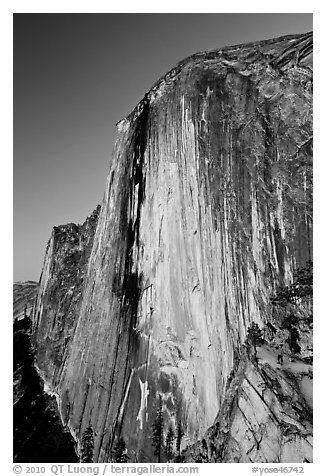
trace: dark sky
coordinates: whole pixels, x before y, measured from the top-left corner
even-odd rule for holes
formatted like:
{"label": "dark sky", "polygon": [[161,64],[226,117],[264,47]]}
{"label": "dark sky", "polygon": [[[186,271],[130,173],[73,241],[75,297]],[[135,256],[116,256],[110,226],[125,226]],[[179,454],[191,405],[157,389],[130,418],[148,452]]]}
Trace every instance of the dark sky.
{"label": "dark sky", "polygon": [[130,112],[156,80],[183,58],[196,52],[234,44],[312,30],[312,14],[214,14],[14,14],[14,280],[39,280],[46,244],[53,226],[71,222],[82,223],[102,199],[113,146],[116,136],[115,124]]}

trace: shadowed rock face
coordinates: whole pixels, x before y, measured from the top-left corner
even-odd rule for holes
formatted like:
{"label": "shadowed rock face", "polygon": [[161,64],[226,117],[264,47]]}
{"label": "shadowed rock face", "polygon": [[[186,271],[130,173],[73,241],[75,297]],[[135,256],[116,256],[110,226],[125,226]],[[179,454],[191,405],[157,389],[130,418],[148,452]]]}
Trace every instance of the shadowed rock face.
{"label": "shadowed rock face", "polygon": [[78,460],[75,450],[75,443],[70,433],[64,430],[58,410],[55,399],[44,392],[42,382],[34,366],[34,351],[30,341],[31,329],[31,321],[28,315],[29,309],[33,306],[37,290],[37,283],[31,282],[14,283],[13,297],[14,305],[13,350],[14,357],[13,363],[13,462],[77,462]]}
{"label": "shadowed rock face", "polygon": [[69,342],[74,332],[81,303],[85,271],[89,260],[100,207],[99,205],[83,225],[69,224],[54,227],[47,246],[43,268],[40,280],[40,287],[36,302],[33,319],[34,341],[37,347],[38,362],[40,362],[40,372],[45,382],[57,383],[60,378],[62,367],[66,358]]}
{"label": "shadowed rock face", "polygon": [[161,395],[166,428],[181,419],[185,434],[183,445],[195,442],[213,424],[225,401],[230,373],[238,363],[248,326],[253,320],[261,326],[271,318],[270,297],[277,287],[286,285],[292,278],[293,271],[311,258],[312,202],[311,192],[312,126],[312,37],[310,33],[196,54],[183,61],[156,84],[129,116],[118,124],[119,136],[114,150],[111,168],[94,238],[90,229],[83,236],[87,252],[83,259],[83,283],[79,279],[78,266],[72,265],[70,277],[67,273],[67,257],[79,252],[80,242],[72,226],[55,229],[48,245],[34,318],[34,325],[40,371],[51,391],[57,394],[63,419],[78,439],[90,423],[95,431],[95,461],[108,461],[116,437],[125,438],[130,461],[154,461],[150,430]]}

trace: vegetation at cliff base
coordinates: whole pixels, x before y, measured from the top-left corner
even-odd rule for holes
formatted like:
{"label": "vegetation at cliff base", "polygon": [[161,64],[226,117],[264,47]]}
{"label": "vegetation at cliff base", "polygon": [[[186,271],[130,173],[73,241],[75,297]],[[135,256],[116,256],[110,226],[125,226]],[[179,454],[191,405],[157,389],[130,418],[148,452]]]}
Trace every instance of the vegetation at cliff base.
{"label": "vegetation at cliff base", "polygon": [[279,287],[275,295],[271,299],[271,303],[279,305],[285,308],[290,304],[297,304],[298,300],[313,295],[313,263],[310,259],[305,266],[300,267],[295,271],[294,276],[293,283],[289,286]]}
{"label": "vegetation at cliff base", "polygon": [[[305,332],[312,331],[313,320],[312,307],[313,285],[313,263],[310,259],[304,266],[300,267],[294,272],[292,285],[279,287],[271,299],[271,303],[275,306],[275,318],[280,329],[288,330],[289,335],[286,342],[289,346],[290,351],[295,354],[300,354],[301,350],[300,339],[300,328],[306,328]],[[313,357],[305,357],[311,362]]]}
{"label": "vegetation at cliff base", "polygon": [[13,327],[14,333],[13,357],[14,369],[14,397],[13,420],[13,462],[35,463],[78,462],[74,441],[70,433],[63,428],[55,399],[45,394],[43,390],[43,385],[34,366],[34,351],[30,339],[30,321],[27,317],[21,320],[16,320]]}
{"label": "vegetation at cliff base", "polygon": [[176,449],[177,453],[176,462],[180,462],[182,461],[181,454],[181,444],[182,438],[184,435],[184,433],[182,427],[181,421],[179,419],[177,427],[176,444]]}
{"label": "vegetation at cliff base", "polygon": [[175,439],[175,435],[171,425],[170,426],[167,433],[165,441],[165,454],[168,462],[170,462],[172,459],[174,454],[173,447],[174,446],[173,443]]}
{"label": "vegetation at cliff base", "polygon": [[84,432],[83,433],[81,442],[80,457],[80,462],[83,463],[93,463],[94,447],[94,439],[93,430],[91,426],[88,426]]}
{"label": "vegetation at cliff base", "polygon": [[113,458],[113,462],[118,463],[126,463],[128,462],[128,458],[127,453],[126,444],[123,438],[121,437],[120,437],[115,444],[112,453]]}
{"label": "vegetation at cliff base", "polygon": [[257,355],[257,346],[262,344],[263,343],[262,332],[261,330],[256,323],[252,323],[248,329],[247,336],[248,342],[253,346],[255,359]]}
{"label": "vegetation at cliff base", "polygon": [[160,399],[159,406],[157,410],[156,417],[154,423],[152,427],[152,444],[154,448],[154,454],[157,458],[157,462],[161,462],[161,453],[163,441],[163,420],[162,405],[162,401],[160,397]]}

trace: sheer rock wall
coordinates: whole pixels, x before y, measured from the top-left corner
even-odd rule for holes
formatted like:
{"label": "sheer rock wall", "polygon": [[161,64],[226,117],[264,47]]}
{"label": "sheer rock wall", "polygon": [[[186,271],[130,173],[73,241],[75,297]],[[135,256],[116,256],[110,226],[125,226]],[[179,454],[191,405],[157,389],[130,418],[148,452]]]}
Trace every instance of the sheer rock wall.
{"label": "sheer rock wall", "polygon": [[[106,190],[89,258],[85,262],[83,284],[74,291],[76,273],[69,289],[60,284],[56,232],[52,235],[46,255],[34,321],[39,356],[38,365],[50,389],[57,394],[63,419],[78,439],[90,423],[95,431],[95,461],[108,461],[116,437],[121,436],[125,439],[131,461],[154,461],[151,439],[151,428],[161,395],[165,423],[181,420],[185,431],[183,445],[197,441],[214,421],[225,399],[228,378],[241,351],[248,325],[254,321],[261,325],[271,317],[270,297],[278,285],[289,283],[295,268],[311,258],[312,59],[312,34],[291,36],[197,54],[180,63],[156,84],[129,116],[118,124],[119,136],[115,147]],[[71,245],[78,252],[80,244],[78,240]],[[57,285],[60,297],[53,291]]]}

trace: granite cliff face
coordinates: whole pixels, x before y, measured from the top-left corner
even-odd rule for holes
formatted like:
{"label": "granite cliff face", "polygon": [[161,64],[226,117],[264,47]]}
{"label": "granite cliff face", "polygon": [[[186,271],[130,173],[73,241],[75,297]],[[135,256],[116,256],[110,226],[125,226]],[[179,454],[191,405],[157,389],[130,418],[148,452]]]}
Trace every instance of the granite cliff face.
{"label": "granite cliff face", "polygon": [[283,365],[277,365],[277,353],[273,347],[265,344],[258,352],[258,362],[253,362],[245,354],[241,356],[239,364],[230,380],[222,406],[213,425],[207,431],[201,441],[186,449],[184,453],[184,461],[189,462],[249,462],[253,463],[275,462],[279,463],[312,462],[312,366],[299,359],[285,355]]}
{"label": "granite cliff face", "polygon": [[[180,63],[155,85],[127,118],[118,123],[119,135],[114,151],[106,190],[96,229],[89,221],[82,228],[71,225],[55,228],[48,244],[33,321],[34,338],[37,348],[37,365],[49,391],[57,396],[62,419],[79,442],[86,427],[91,424],[95,432],[94,461],[109,461],[114,443],[120,435],[126,442],[130,461],[154,461],[150,431],[161,396],[165,428],[181,420],[184,431],[183,448],[205,437],[211,446],[209,461],[311,461],[311,412],[293,369],[278,369],[270,360],[254,363],[244,348],[248,326],[254,321],[262,328],[268,324],[275,329],[260,352],[273,354],[275,343],[286,343],[286,331],[279,325],[278,308],[271,304],[271,296],[292,282],[294,271],[312,258],[312,34],[307,33],[196,54]],[[298,412],[288,407],[289,416],[282,430],[271,412],[277,399],[276,412],[283,413],[284,397],[292,395],[301,407]],[[311,356],[311,330],[302,316],[301,327],[307,335],[306,355],[297,352],[296,359]],[[298,419],[302,417],[299,427],[300,438],[287,445],[285,437]],[[265,440],[273,439],[273,451],[257,444],[250,449],[263,433]],[[310,304],[304,299],[297,299],[301,316],[309,315]],[[230,401],[230,387],[239,389],[237,405]],[[256,427],[249,415],[259,408]],[[311,371],[301,367],[300,382]],[[268,387],[265,403],[262,394],[264,385]],[[249,444],[243,444],[245,433]]]}
{"label": "granite cliff face", "polygon": [[40,280],[39,291],[35,305],[33,322],[34,340],[37,350],[38,361],[47,364],[41,366],[39,370],[44,380],[53,384],[57,382],[69,348],[69,342],[74,332],[81,303],[84,277],[90,255],[100,207],[99,205],[81,226],[72,223],[54,227],[46,250],[43,268]]}

